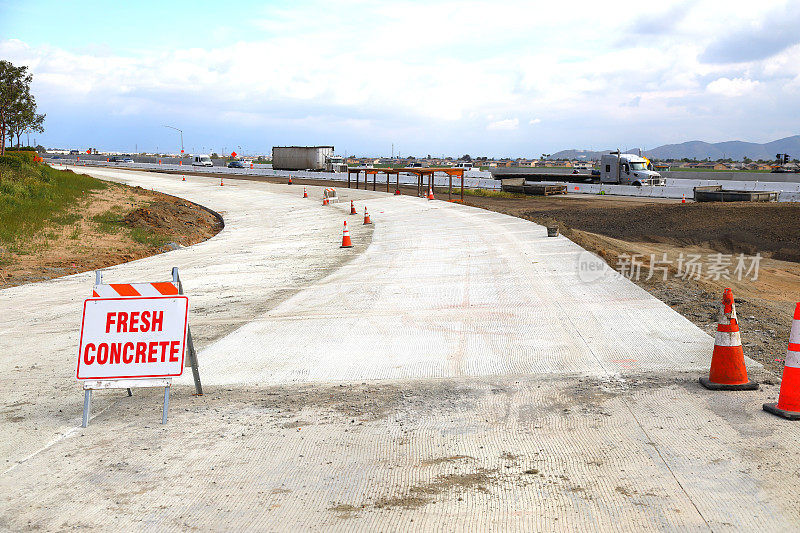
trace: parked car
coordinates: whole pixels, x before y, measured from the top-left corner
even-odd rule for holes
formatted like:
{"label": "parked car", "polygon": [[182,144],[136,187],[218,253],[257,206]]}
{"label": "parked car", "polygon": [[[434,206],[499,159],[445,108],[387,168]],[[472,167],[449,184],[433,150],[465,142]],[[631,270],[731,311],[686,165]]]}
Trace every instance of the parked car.
{"label": "parked car", "polygon": [[245,165],[244,161],[238,160],[233,160],[228,163],[228,168],[247,168]]}

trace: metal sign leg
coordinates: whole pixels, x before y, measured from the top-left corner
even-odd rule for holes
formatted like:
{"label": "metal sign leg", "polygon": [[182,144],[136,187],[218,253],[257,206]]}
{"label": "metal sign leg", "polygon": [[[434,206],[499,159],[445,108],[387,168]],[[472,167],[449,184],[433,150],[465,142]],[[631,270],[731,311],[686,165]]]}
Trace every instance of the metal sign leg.
{"label": "metal sign leg", "polygon": [[88,427],[90,412],[91,402],[92,390],[88,388],[85,392],[83,411],[82,426],[84,428]]}
{"label": "metal sign leg", "polygon": [[[194,346],[190,328],[187,325],[187,333],[186,348],[189,358],[190,366],[191,366],[197,395],[202,397],[203,393],[202,386],[200,379],[197,355]],[[184,294],[179,274],[178,267],[172,267],[172,274],[173,282],[178,285],[179,294]]]}
{"label": "metal sign leg", "polygon": [[162,424],[166,424],[168,415],[169,398],[170,386],[166,386],[164,392],[164,399],[162,417]]}
{"label": "metal sign leg", "polygon": [[199,396],[203,395],[202,385],[200,380],[199,369],[197,359],[197,355],[194,347],[190,329],[187,326],[187,350],[193,375],[197,395]]}

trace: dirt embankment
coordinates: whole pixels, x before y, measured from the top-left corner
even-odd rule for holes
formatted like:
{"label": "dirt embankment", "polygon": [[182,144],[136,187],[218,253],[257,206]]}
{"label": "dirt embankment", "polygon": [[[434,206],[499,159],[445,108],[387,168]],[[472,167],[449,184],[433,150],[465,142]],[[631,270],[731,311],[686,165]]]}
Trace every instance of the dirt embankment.
{"label": "dirt embankment", "polygon": [[757,254],[787,261],[800,262],[800,203],[761,203],[757,204],[701,203],[678,204],[674,203],[638,204],[617,207],[593,206],[591,202],[562,201],[555,205],[545,205],[524,211],[519,215],[531,219],[547,217],[557,220],[570,227],[627,241],[661,243],[677,246],[700,246],[728,254]]}
{"label": "dirt embankment", "polygon": [[136,187],[110,183],[108,187],[88,194],[66,213],[62,214],[43,231],[25,242],[1,251],[0,274],[0,288],[8,287],[106,267],[191,245],[210,238],[222,229],[223,221],[205,208],[182,199]]}

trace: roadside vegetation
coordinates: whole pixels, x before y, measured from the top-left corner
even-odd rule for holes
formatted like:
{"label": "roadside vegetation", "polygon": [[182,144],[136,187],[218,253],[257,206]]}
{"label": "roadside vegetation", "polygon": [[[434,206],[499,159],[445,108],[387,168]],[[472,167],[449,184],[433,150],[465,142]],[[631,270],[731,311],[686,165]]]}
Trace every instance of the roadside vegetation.
{"label": "roadside vegetation", "polygon": [[215,235],[222,227],[222,221],[205,209],[181,199],[135,187],[104,181],[67,170],[57,170],[39,162],[35,152],[7,151],[6,156],[0,156],[0,288],[101,268],[194,244]]}
{"label": "roadside vegetation", "polygon": [[58,171],[46,165],[34,162],[35,153],[8,151],[6,155],[0,157],[0,243],[10,251],[22,251],[33,236],[49,227],[73,224],[79,216],[69,211],[88,192],[107,188],[106,182],[87,176],[75,174],[70,171]]}

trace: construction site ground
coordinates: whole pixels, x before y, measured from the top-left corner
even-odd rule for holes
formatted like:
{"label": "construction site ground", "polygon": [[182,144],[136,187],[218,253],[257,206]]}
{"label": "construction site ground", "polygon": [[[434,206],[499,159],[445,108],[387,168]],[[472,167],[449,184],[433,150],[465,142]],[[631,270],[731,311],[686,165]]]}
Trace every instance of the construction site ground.
{"label": "construction site ground", "polygon": [[[205,242],[106,269],[107,282],[168,280],[171,266],[178,266],[191,303],[190,318],[206,395],[194,396],[190,372],[173,385],[169,424],[160,425],[161,389],[96,392],[90,427],[79,428],[83,394],[73,376],[82,302],[92,289],[91,271],[0,291],[5,312],[0,317],[0,401],[2,407],[0,528],[12,530],[92,528],[103,530],[543,530],[732,530],[794,531],[800,523],[800,488],[797,483],[799,425],[764,413],[760,404],[777,399],[776,376],[753,359],[747,361],[750,376],[765,383],[760,390],[727,393],[704,390],[696,379],[708,373],[713,337],[625,277],[607,275],[601,283],[580,279],[577,266],[586,252],[566,237],[548,238],[544,227],[529,220],[463,205],[339,188],[343,203],[321,207],[321,187],[309,186],[309,200],[296,185],[212,178],[114,170],[80,169],[98,177],[156,190],[209,207],[225,217],[225,229]],[[355,248],[340,249],[342,220],[349,220]],[[368,205],[373,226],[347,214],[351,198],[361,212]]]}
{"label": "construction site ground", "polygon": [[[684,205],[681,200],[575,194],[566,195],[501,197],[465,195],[465,204],[530,220],[542,224],[557,224],[562,234],[603,259],[614,268],[620,269],[620,257],[637,255],[642,264],[640,276],[629,276],[633,281],[712,335],[716,328],[719,302],[724,287],[732,288],[737,304],[745,353],[780,376],[795,304],[800,300],[800,203],[695,203],[690,200]],[[703,271],[698,277],[679,275],[677,258],[700,254],[707,268],[707,257],[719,253],[732,256],[728,276],[716,278]],[[733,275],[738,254],[744,254],[748,268],[755,254],[761,254],[757,278]],[[663,261],[664,254],[672,262],[665,281],[662,270],[654,270],[649,280],[651,256]],[[232,179],[249,179],[274,183],[286,183],[286,177],[236,177]],[[297,185],[331,186],[330,180],[294,180]],[[400,186],[401,194],[416,196],[416,187]],[[447,199],[447,189],[436,189],[437,198]],[[385,184],[377,184],[377,190],[385,190]],[[455,189],[452,198],[461,199]]]}

